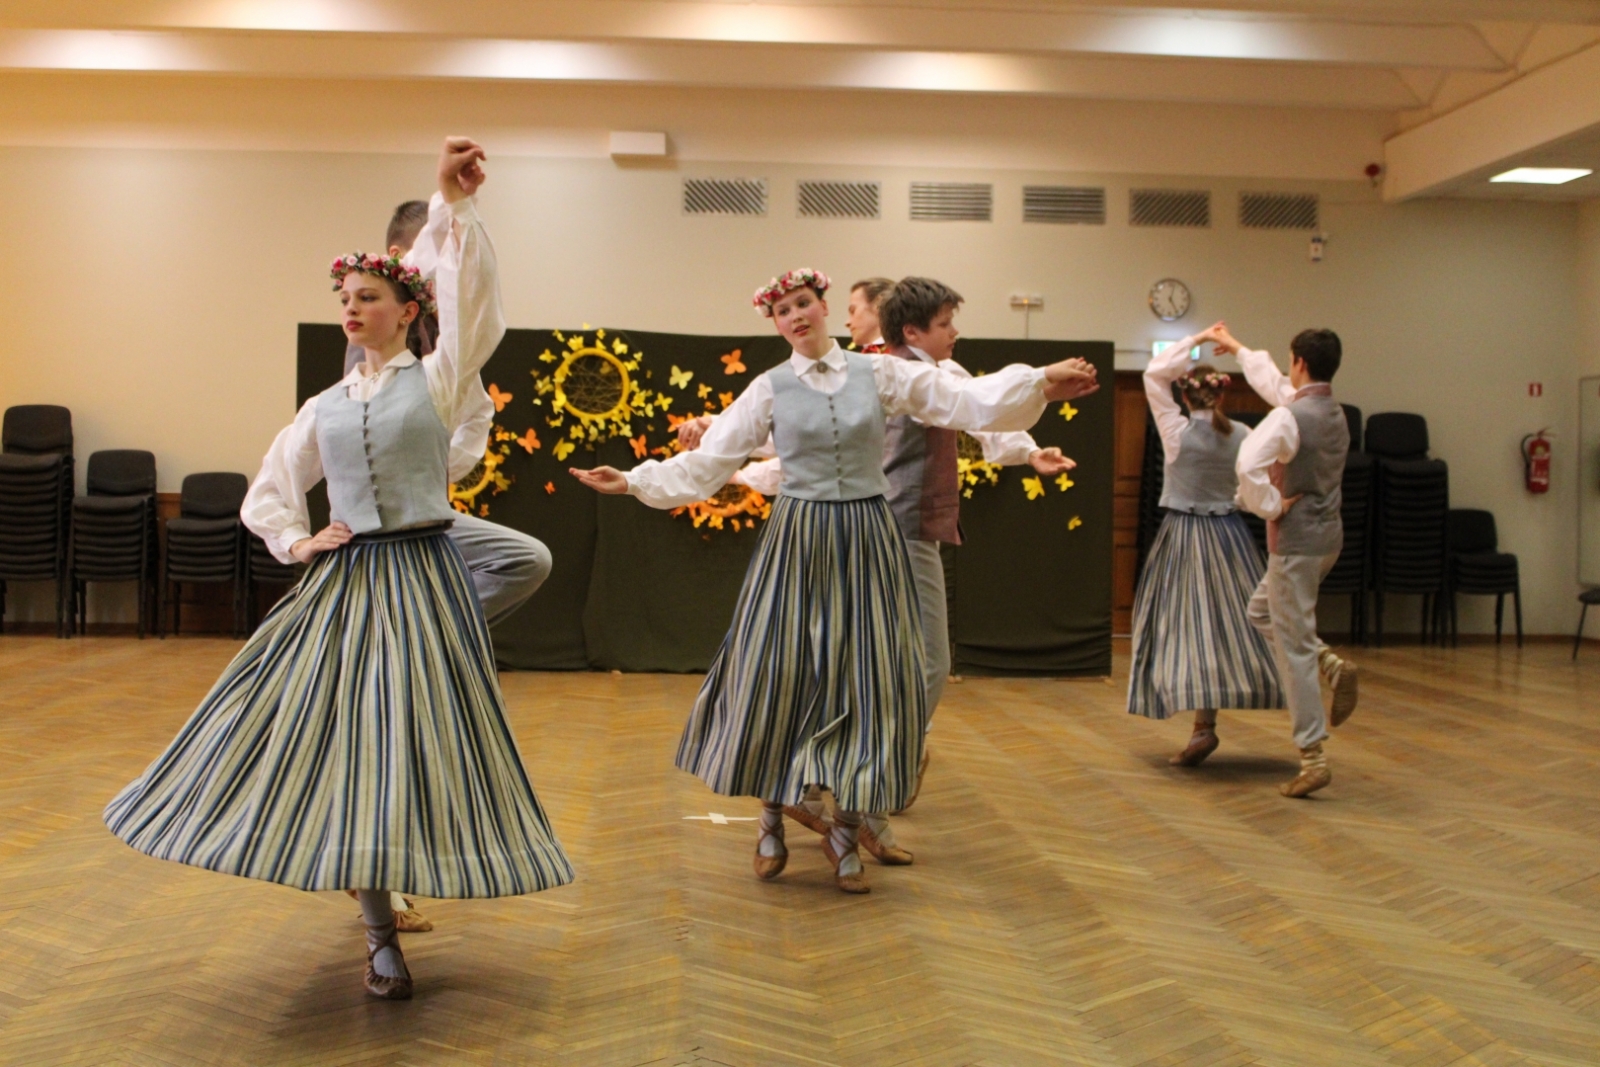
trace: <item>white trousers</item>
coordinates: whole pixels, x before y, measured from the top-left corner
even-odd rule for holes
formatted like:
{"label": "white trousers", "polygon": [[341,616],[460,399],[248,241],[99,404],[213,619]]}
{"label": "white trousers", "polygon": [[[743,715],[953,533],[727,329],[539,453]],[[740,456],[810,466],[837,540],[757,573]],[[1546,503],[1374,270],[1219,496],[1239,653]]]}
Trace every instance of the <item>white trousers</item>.
{"label": "white trousers", "polygon": [[1294,742],[1304,750],[1327,737],[1326,715],[1321,692],[1318,659],[1324,645],[1317,633],[1316,608],[1320,584],[1339,557],[1337,553],[1324,556],[1296,556],[1270,555],[1266,573],[1247,606],[1249,620],[1271,644],[1291,715]]}
{"label": "white trousers", "polygon": [[925,648],[924,675],[927,709],[930,722],[944,691],[951,665],[945,577],[940,543],[931,541],[909,540],[907,545],[920,612]]}

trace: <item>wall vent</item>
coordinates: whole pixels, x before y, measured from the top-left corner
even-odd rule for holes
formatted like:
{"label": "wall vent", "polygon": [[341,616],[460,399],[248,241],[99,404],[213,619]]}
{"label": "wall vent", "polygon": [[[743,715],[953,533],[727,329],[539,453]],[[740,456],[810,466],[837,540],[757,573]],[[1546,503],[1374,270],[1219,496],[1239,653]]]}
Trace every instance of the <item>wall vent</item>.
{"label": "wall vent", "polygon": [[1239,198],[1239,226],[1247,228],[1264,229],[1317,230],[1319,226],[1319,197],[1315,194],[1241,192]]}
{"label": "wall vent", "polygon": [[1106,222],[1106,189],[1099,187],[1037,186],[1025,186],[1023,190],[1023,222],[1102,225]]}
{"label": "wall vent", "polygon": [[683,211],[689,215],[716,215],[763,216],[767,214],[768,196],[768,183],[766,179],[688,178],[683,183]]}
{"label": "wall vent", "polygon": [[922,221],[991,221],[993,210],[993,187],[989,183],[911,182],[910,219]]}
{"label": "wall vent", "polygon": [[1159,189],[1135,189],[1130,191],[1129,221],[1132,226],[1205,228],[1210,226],[1210,193],[1206,191],[1182,191]]}
{"label": "wall vent", "polygon": [[798,217],[848,219],[877,219],[881,217],[881,186],[880,182],[823,180],[800,180],[797,184]]}

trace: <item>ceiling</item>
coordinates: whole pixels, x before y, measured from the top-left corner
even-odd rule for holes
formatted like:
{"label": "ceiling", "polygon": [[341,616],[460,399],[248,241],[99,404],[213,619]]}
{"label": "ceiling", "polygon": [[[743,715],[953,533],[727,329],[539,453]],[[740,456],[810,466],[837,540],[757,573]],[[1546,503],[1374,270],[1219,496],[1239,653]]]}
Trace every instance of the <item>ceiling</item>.
{"label": "ceiling", "polygon": [[[1179,8],[1131,0],[1078,3],[1061,0],[963,0],[719,2],[711,0],[185,0],[8,0],[0,9],[0,70],[137,74],[183,77],[223,74],[265,79],[378,77],[507,82],[700,86],[747,89],[980,94],[1356,110],[1386,114],[1399,138],[1473,108],[1529,78],[1574,63],[1600,44],[1600,0],[1203,0]],[[1398,196],[1437,194],[1558,197],[1600,196],[1600,182],[1589,179],[1551,190],[1484,189],[1487,171],[1507,159],[1576,166],[1600,156],[1600,105],[1595,114],[1576,115],[1543,144],[1509,136],[1437,174],[1426,167],[1396,186]]]}

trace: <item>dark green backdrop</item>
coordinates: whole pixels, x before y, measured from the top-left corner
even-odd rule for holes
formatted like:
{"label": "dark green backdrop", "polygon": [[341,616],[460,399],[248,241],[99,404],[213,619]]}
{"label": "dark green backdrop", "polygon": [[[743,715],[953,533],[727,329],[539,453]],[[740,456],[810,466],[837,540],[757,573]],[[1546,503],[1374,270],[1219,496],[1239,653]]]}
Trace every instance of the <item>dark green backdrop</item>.
{"label": "dark green backdrop", "polygon": [[[512,396],[496,420],[515,435],[534,426],[542,446],[531,454],[513,444],[504,471],[514,480],[511,489],[488,500],[491,520],[529,532],[551,548],[554,574],[527,605],[495,630],[496,654],[504,666],[528,669],[704,670],[722,639],[759,531],[708,530],[627,497],[605,497],[581,487],[565,469],[608,464],[625,469],[638,462],[626,438],[578,450],[561,463],[551,453],[561,431],[547,426],[548,406],[534,407],[533,369],[549,373],[539,354],[566,348],[551,331],[513,329],[484,370],[483,381]],[[1066,492],[1044,479],[1045,496],[1030,501],[1021,482],[1030,468],[1007,469],[998,486],[980,486],[962,505],[966,544],[950,553],[955,670],[963,673],[1069,675],[1110,673],[1112,517],[1112,347],[1110,343],[962,339],[956,357],[975,374],[1016,362],[1039,364],[1076,356],[1095,363],[1105,388],[1072,404],[1078,413],[1068,422],[1053,403],[1033,431],[1041,446],[1057,445],[1080,463]],[[626,331],[622,334],[651,376],[647,384],[674,397],[674,414],[700,410],[699,383],[737,393],[758,374],[789,354],[778,337],[711,337]],[[303,323],[299,328],[298,387],[300,403],[340,378],[346,342],[338,326]],[[739,348],[748,372],[730,376],[719,356]],[[658,417],[643,427],[652,446],[668,440],[666,421]],[[672,366],[694,372],[694,384],[681,391],[667,382]],[[320,491],[311,506],[319,526],[327,517]]]}

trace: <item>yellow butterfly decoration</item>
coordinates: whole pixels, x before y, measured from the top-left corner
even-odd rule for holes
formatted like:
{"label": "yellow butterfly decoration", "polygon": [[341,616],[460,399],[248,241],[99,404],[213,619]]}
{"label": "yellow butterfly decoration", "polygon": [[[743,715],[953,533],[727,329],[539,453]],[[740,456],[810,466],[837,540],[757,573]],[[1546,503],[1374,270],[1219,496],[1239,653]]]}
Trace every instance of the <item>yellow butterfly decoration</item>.
{"label": "yellow butterfly decoration", "polygon": [[538,357],[542,361],[548,363],[556,362],[557,358],[548,348]]}
{"label": "yellow butterfly decoration", "polygon": [[718,358],[725,364],[725,375],[731,375],[743,373],[748,369],[741,359],[742,350],[737,349]]}
{"label": "yellow butterfly decoration", "polygon": [[1029,500],[1034,500],[1040,498],[1046,493],[1041,478],[1037,477],[1026,477],[1021,481]]}
{"label": "yellow butterfly decoration", "polygon": [[1070,531],[1077,529],[1084,524],[1080,516],[1073,516],[1069,521],[1066,528]]}
{"label": "yellow butterfly decoration", "polygon": [[1064,402],[1059,410],[1059,414],[1063,416],[1066,421],[1070,422],[1075,416],[1079,414],[1079,410],[1075,408],[1068,402]]}
{"label": "yellow butterfly decoration", "polygon": [[570,440],[562,440],[555,445],[554,450],[555,458],[559,461],[565,461],[568,456],[575,450],[576,446]]}
{"label": "yellow butterfly decoration", "polygon": [[530,426],[522,437],[513,439],[529,453],[539,448],[541,444],[536,434],[535,428]]}
{"label": "yellow butterfly decoration", "polygon": [[513,398],[513,394],[501,391],[496,384],[491,383],[488,388],[488,394],[495,406],[496,412],[502,411],[505,407]]}
{"label": "yellow butterfly decoration", "polygon": [[697,388],[697,393],[700,398],[703,399],[709,396],[712,391],[712,387],[707,384],[703,383]]}
{"label": "yellow butterfly decoration", "polygon": [[629,346],[619,338],[613,340],[612,348],[614,353],[620,356],[626,354],[629,350]]}
{"label": "yellow butterfly decoration", "polygon": [[675,365],[672,366],[669,378],[671,385],[677,388],[682,389],[686,388],[694,376],[693,372],[684,370]]}
{"label": "yellow butterfly decoration", "polygon": [[718,393],[718,398],[724,410],[731,405],[735,398],[735,393],[727,392]]}
{"label": "yellow butterfly decoration", "polygon": [[1064,492],[1073,487],[1076,483],[1064,472],[1055,479],[1055,483],[1062,492]]}

